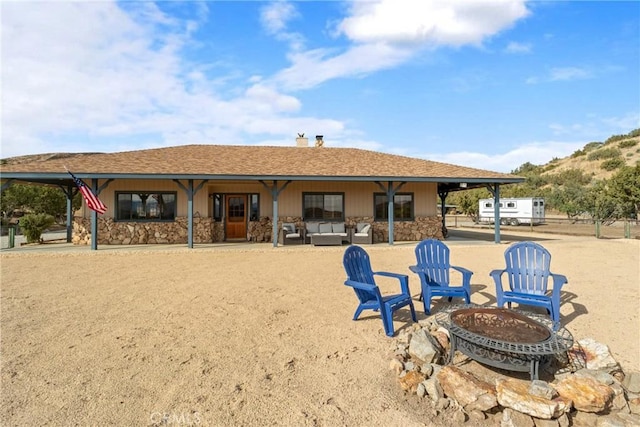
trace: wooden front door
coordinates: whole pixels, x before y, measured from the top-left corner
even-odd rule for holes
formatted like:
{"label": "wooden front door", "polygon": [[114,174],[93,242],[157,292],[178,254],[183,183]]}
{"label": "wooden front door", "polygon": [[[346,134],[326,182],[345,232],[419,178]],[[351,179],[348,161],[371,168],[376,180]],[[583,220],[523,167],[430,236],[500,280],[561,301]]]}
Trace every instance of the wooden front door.
{"label": "wooden front door", "polygon": [[246,239],[247,235],[246,208],[246,195],[227,195],[225,204],[226,208],[226,240],[235,239]]}

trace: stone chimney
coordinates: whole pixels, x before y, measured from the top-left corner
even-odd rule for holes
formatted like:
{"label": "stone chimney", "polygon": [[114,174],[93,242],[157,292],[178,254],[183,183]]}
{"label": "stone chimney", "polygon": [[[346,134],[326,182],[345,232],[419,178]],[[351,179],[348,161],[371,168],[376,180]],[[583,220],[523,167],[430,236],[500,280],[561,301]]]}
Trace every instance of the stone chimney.
{"label": "stone chimney", "polygon": [[322,147],[324,143],[323,139],[323,135],[316,135],[316,139],[315,144],[316,147]]}
{"label": "stone chimney", "polygon": [[304,133],[298,133],[298,137],[296,139],[296,146],[299,147],[308,147],[308,138],[304,137]]}

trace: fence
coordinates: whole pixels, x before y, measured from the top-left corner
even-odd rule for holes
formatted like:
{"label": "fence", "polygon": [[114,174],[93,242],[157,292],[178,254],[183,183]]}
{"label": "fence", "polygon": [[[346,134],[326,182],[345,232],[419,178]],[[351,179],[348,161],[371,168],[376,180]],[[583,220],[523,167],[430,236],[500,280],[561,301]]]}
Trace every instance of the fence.
{"label": "fence", "polygon": [[[519,231],[530,231],[534,232],[586,236],[593,236],[599,238],[625,238],[640,239],[640,221],[636,220],[622,220],[604,224],[598,221],[594,221],[590,219],[572,219],[552,216],[545,218],[545,224],[533,225],[508,226],[502,225],[500,229]],[[467,216],[461,215],[447,215],[446,220],[447,227],[483,226],[492,228],[492,225],[479,225],[474,223]]]}

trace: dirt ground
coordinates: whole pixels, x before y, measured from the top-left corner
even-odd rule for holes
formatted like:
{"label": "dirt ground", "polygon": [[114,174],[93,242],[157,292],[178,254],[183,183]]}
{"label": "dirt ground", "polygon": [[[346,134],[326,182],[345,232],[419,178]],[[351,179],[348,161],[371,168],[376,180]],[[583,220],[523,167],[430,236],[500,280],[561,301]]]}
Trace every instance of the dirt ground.
{"label": "dirt ground", "polygon": [[[446,414],[436,416],[427,400],[403,394],[388,366],[394,339],[385,336],[379,316],[369,311],[357,321],[351,321],[357,303],[352,290],[343,285],[342,257],[345,247],[273,247],[269,244],[199,245],[190,250],[182,246],[124,248],[103,246],[97,251],[65,245],[42,245],[1,252],[1,371],[0,424],[14,426],[57,425],[182,425],[249,426],[279,425],[312,426],[442,426],[452,424]],[[448,240],[453,264],[472,269],[473,303],[495,306],[495,289],[488,272],[503,266],[503,252],[513,240],[528,239],[540,241],[552,253],[552,270],[569,277],[562,296],[561,321],[577,339],[589,337],[606,344],[625,372],[640,370],[640,239],[611,239],[508,232],[500,245],[461,234]],[[424,319],[418,281],[407,268],[414,263],[414,243],[366,245],[375,269],[409,274],[419,319]],[[394,317],[396,331],[407,326],[411,317],[403,309]],[[397,287],[391,280],[378,282],[386,293]],[[447,302],[437,302],[432,310],[443,308]]]}

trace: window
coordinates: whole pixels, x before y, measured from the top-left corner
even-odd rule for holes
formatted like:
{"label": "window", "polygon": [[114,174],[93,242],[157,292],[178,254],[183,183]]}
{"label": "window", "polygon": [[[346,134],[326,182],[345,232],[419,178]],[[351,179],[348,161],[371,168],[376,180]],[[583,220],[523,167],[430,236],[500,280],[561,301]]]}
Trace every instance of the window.
{"label": "window", "polygon": [[223,213],[223,201],[222,203],[223,198],[221,194],[214,194],[212,195],[213,199],[213,215],[214,221],[218,222],[222,221]]}
{"label": "window", "polygon": [[259,219],[260,214],[259,207],[259,194],[250,194],[249,197],[249,201],[250,217],[249,215],[250,221],[258,221]]}
{"label": "window", "polygon": [[[394,195],[393,208],[394,221],[409,221],[413,220],[414,206],[412,193],[399,193]],[[375,221],[388,221],[388,202],[387,195],[383,193],[375,193],[374,196]]]}
{"label": "window", "polygon": [[506,206],[508,207],[506,208],[514,208],[516,207],[516,203],[514,202],[507,202]]}
{"label": "window", "polygon": [[[213,217],[214,221],[219,222],[223,221],[224,211],[224,194],[216,193],[210,196],[213,200]],[[248,200],[250,209],[249,214],[249,221],[258,221],[260,216],[260,209],[259,211],[260,203],[259,194],[248,194]]]}
{"label": "window", "polygon": [[491,208],[493,207],[493,203],[491,202],[485,202],[484,207],[487,208]]}
{"label": "window", "polygon": [[176,213],[176,192],[144,193],[131,193],[117,192],[116,220],[122,220],[126,221],[135,220],[147,220],[160,221],[164,220],[171,221],[175,219]]}
{"label": "window", "polygon": [[303,193],[303,214],[304,220],[328,220],[343,221],[345,217],[344,214],[344,193]]}

